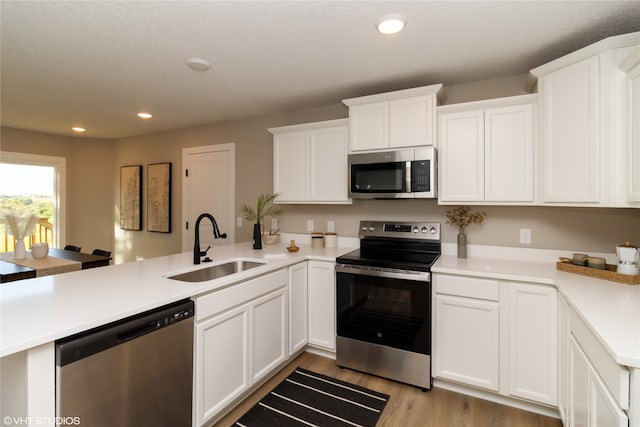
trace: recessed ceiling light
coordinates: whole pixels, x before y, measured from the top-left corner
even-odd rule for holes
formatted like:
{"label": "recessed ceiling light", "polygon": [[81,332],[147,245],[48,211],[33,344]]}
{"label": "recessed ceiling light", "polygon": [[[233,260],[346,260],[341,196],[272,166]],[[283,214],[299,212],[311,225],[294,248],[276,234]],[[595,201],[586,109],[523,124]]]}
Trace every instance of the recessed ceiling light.
{"label": "recessed ceiling light", "polygon": [[81,133],[86,131],[86,128],[80,127],[72,127],[72,130],[76,132]]}
{"label": "recessed ceiling light", "polygon": [[143,119],[148,119],[152,118],[152,114],[144,112],[141,112],[137,113],[137,116]]}
{"label": "recessed ceiling light", "polygon": [[211,66],[210,62],[204,59],[195,57],[193,58],[189,58],[186,62],[189,67],[194,70],[199,71],[204,71],[208,70],[212,67]]}
{"label": "recessed ceiling light", "polygon": [[390,15],[386,15],[382,17],[376,22],[376,27],[380,33],[387,34],[394,34],[400,32],[404,28],[406,20],[404,16],[397,14],[392,14]]}

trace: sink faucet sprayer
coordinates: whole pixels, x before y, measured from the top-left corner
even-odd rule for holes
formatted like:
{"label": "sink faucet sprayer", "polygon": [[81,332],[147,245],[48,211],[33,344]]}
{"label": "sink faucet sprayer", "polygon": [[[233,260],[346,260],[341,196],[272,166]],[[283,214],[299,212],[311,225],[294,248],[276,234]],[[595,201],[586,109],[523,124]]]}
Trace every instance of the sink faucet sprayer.
{"label": "sink faucet sprayer", "polygon": [[198,216],[195,225],[195,232],[194,247],[193,256],[194,264],[200,264],[200,258],[205,255],[210,248],[210,244],[205,251],[200,251],[199,232],[199,227],[200,221],[204,218],[208,218],[212,222],[213,228],[213,234],[215,239],[222,238],[227,238],[227,233],[220,233],[217,223],[215,219],[211,214],[207,213],[203,213]]}

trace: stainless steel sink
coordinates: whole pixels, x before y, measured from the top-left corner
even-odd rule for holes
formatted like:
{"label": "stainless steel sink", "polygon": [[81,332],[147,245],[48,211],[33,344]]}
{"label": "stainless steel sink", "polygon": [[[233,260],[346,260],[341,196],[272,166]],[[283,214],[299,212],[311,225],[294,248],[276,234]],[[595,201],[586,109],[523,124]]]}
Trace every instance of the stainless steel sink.
{"label": "stainless steel sink", "polygon": [[264,265],[264,262],[260,262],[244,260],[237,260],[222,264],[214,265],[210,267],[170,276],[166,277],[170,279],[188,282],[203,282],[223,277],[250,269]]}

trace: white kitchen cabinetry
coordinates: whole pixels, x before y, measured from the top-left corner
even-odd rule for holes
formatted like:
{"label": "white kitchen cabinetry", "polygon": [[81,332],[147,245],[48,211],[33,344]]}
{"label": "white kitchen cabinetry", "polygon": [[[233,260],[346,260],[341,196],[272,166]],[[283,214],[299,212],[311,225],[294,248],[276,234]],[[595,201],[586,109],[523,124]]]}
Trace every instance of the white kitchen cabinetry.
{"label": "white kitchen cabinetry", "polygon": [[308,340],[308,323],[307,318],[308,312],[307,308],[308,304],[307,279],[307,262],[303,262],[289,267],[289,322],[289,354],[292,355],[303,349],[306,345]]}
{"label": "white kitchen cabinetry", "polygon": [[435,362],[434,376],[441,378],[445,378],[493,391],[499,390],[499,303],[495,301],[478,300],[469,298],[437,294],[435,298],[436,321]]}
{"label": "white kitchen cabinetry", "polygon": [[439,204],[452,203],[529,204],[534,203],[534,159],[536,103],[537,95],[525,95],[514,97],[444,106],[438,108],[439,151],[439,171],[440,175]]}
{"label": "white kitchen cabinetry", "polygon": [[284,269],[196,298],[195,376],[194,380],[196,425],[202,425],[208,422],[261,379],[272,372],[288,358],[288,327],[287,270]]}
{"label": "white kitchen cabinetry", "polygon": [[640,45],[640,35],[635,33],[606,39],[532,70],[532,74],[537,77],[540,107],[540,173],[542,193],[541,198],[544,203],[584,206],[626,206],[626,177],[629,173],[624,155],[628,145],[629,96],[627,76],[618,66]]}
{"label": "white kitchen cabinetry", "polygon": [[434,145],[436,136],[436,115],[437,93],[442,88],[441,84],[433,85],[343,100],[343,103],[349,107],[349,152],[385,150],[407,147]]}
{"label": "white kitchen cabinetry", "polygon": [[628,169],[627,180],[627,199],[633,206],[640,206],[640,165],[640,49],[636,49],[623,63],[621,69],[627,74],[628,80],[628,91],[630,95],[629,130],[630,134],[628,149],[624,154],[628,157],[627,164]]}
{"label": "white kitchen cabinetry", "polygon": [[[252,341],[252,382],[256,382],[271,372],[281,363],[288,359],[288,311],[287,288],[283,287],[251,303],[252,327],[251,333]],[[286,278],[284,284],[286,285]]]}
{"label": "white kitchen cabinetry", "polygon": [[629,409],[630,377],[629,371],[624,367],[617,364],[584,322],[572,308],[566,305],[567,315],[565,327],[567,333],[560,336],[565,340],[560,345],[568,349],[568,357],[560,365],[562,370],[567,370],[567,383],[561,382],[560,394],[568,396],[566,403],[564,422],[566,426],[577,427],[581,426],[592,427],[608,426],[615,427],[626,427],[630,424],[628,417],[624,410]]}
{"label": "white kitchen cabinetry", "polygon": [[347,167],[348,133],[347,118],[329,121],[304,124],[268,129],[274,136],[274,192],[279,194],[276,203],[314,203],[339,204],[350,203],[348,196]]}
{"label": "white kitchen cabinetry", "polygon": [[494,280],[486,278],[437,273],[434,277],[435,306],[434,325],[434,378],[445,380],[507,396],[555,407],[557,399],[557,314],[556,291],[551,286]]}
{"label": "white kitchen cabinetry", "polygon": [[554,287],[505,282],[505,287],[507,296],[506,307],[506,340],[509,353],[508,358],[509,383],[508,388],[509,395],[551,405],[557,405],[557,375],[558,371],[557,332],[558,328],[557,315],[557,293]]}
{"label": "white kitchen cabinetry", "polygon": [[308,263],[308,345],[335,352],[336,319],[335,308],[336,304],[335,297],[335,263],[330,262],[310,260]]}

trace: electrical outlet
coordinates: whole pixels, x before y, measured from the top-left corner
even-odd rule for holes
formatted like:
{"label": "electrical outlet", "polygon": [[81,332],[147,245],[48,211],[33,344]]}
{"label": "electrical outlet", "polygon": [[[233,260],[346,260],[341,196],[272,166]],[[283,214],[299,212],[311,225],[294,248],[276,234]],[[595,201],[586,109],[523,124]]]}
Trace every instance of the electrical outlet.
{"label": "electrical outlet", "polygon": [[236,218],[236,226],[238,227],[242,227],[243,223],[243,218],[240,216]]}
{"label": "electrical outlet", "polygon": [[314,231],[314,221],[312,220],[307,220],[307,231]]}
{"label": "electrical outlet", "polygon": [[523,244],[531,244],[532,236],[532,234],[531,229],[520,229],[520,243]]}
{"label": "electrical outlet", "polygon": [[334,221],[330,220],[328,221],[327,222],[327,231],[330,232],[334,232],[335,230],[335,225]]}
{"label": "electrical outlet", "polygon": [[278,219],[276,218],[272,218],[271,221],[271,229],[274,230],[278,229]]}

